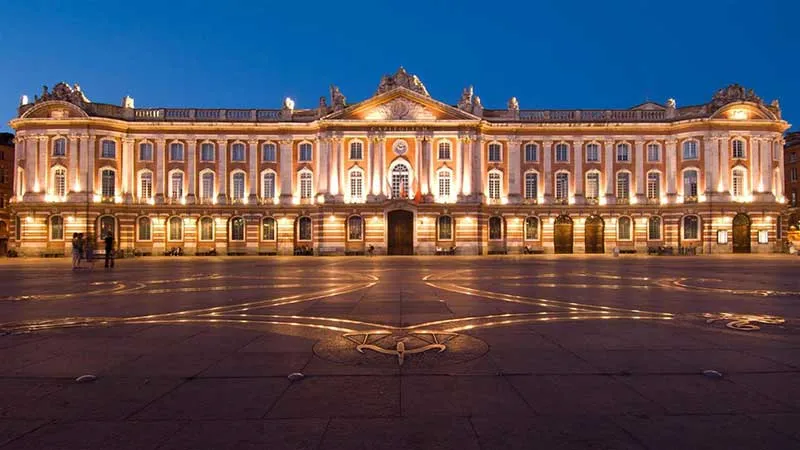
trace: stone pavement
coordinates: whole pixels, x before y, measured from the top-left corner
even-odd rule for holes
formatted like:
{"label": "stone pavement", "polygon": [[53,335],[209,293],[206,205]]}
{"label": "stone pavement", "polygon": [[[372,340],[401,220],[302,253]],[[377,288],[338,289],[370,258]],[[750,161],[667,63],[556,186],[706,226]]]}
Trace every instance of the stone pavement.
{"label": "stone pavement", "polygon": [[[115,270],[71,271],[66,260],[2,260],[0,266],[4,287],[0,300],[0,449],[738,449],[800,449],[800,262],[797,258],[770,256],[620,257],[572,255],[515,257],[163,258],[122,259]],[[94,382],[76,383],[75,378],[88,373],[97,377]],[[302,372],[303,379],[289,381],[288,374]],[[722,377],[703,375],[708,370],[718,371]]]}

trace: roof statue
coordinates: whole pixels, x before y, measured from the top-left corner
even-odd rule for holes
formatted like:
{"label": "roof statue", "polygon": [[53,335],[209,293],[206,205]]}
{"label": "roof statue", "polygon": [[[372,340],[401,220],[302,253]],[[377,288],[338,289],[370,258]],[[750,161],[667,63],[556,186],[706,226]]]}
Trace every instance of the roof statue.
{"label": "roof statue", "polygon": [[376,92],[376,95],[382,94],[401,87],[411,90],[425,96],[430,97],[428,91],[416,75],[408,74],[402,65],[394,75],[385,75],[383,76]]}
{"label": "roof statue", "polygon": [[57,100],[69,102],[79,106],[91,102],[83,93],[77,83],[71,88],[66,82],[58,82],[50,93],[46,84],[42,90],[42,96],[35,96],[34,103]]}
{"label": "roof statue", "polygon": [[458,102],[457,107],[462,110],[470,112],[472,111],[473,95],[473,86],[470,86],[463,89],[461,96]]}
{"label": "roof statue", "polygon": [[518,111],[519,109],[519,105],[518,101],[516,97],[511,97],[508,102],[507,107],[508,105],[508,110],[513,111]]}
{"label": "roof statue", "polygon": [[714,94],[710,103],[709,104],[712,109],[717,109],[729,103],[740,101],[746,101],[759,104],[763,104],[762,99],[756,95],[753,89],[746,90],[743,86],[734,83],[724,88],[719,90]]}
{"label": "roof statue", "polygon": [[483,115],[483,110],[484,110],[480,97],[476,95],[473,100],[472,111],[473,114],[479,117]]}
{"label": "roof statue", "polygon": [[338,86],[332,85],[330,87],[331,105],[334,111],[338,111],[344,109],[346,106],[346,98],[341,92]]}

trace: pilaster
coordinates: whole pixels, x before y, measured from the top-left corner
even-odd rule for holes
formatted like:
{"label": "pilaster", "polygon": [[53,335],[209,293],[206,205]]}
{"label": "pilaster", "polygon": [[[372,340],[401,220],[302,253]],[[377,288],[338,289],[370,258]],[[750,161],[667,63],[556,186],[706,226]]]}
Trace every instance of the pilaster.
{"label": "pilaster", "polygon": [[580,205],[585,204],[584,187],[584,180],[585,176],[583,172],[583,148],[584,142],[581,140],[573,140],[574,156],[573,155],[574,168],[574,187],[575,185],[574,194],[575,204]]}
{"label": "pilaster", "polygon": [[69,146],[68,150],[69,154],[68,183],[67,189],[68,193],[68,200],[73,202],[74,194],[81,191],[81,184],[78,163],[78,158],[80,137],[76,134],[70,134],[68,138]]}
{"label": "pilaster", "polygon": [[258,204],[258,167],[257,163],[258,143],[258,139],[250,139],[248,142],[248,169],[249,187],[248,204],[253,205]]}
{"label": "pilaster", "polygon": [[291,136],[285,136],[279,141],[280,153],[280,161],[279,165],[281,185],[280,202],[283,205],[289,205],[292,203],[293,195],[292,185],[293,187],[294,174],[292,168],[292,145],[293,141]]}
{"label": "pilaster", "polygon": [[509,150],[508,157],[508,173],[509,187],[508,200],[510,204],[518,204],[522,202],[521,187],[521,180],[522,176],[521,169],[521,162],[520,152],[521,142],[519,138],[515,136],[513,136],[508,139]]}
{"label": "pilaster", "polygon": [[127,204],[132,203],[133,199],[132,193],[133,189],[133,177],[132,173],[133,169],[133,148],[134,140],[131,138],[123,138],[122,143],[122,155],[120,167],[121,175],[121,187],[123,202]]}
{"label": "pilaster", "polygon": [[615,185],[614,166],[615,153],[613,140],[608,140],[604,142],[604,165],[605,193],[605,200],[608,205],[616,204],[616,198],[614,194]]}
{"label": "pilaster", "polygon": [[217,178],[217,204],[227,204],[227,162],[228,156],[227,143],[227,139],[221,138],[217,140],[217,157],[219,162]]}
{"label": "pilaster", "polygon": [[197,170],[196,171],[197,148],[197,140],[193,138],[186,139],[187,149],[187,167],[188,189],[186,197],[187,204],[195,204],[197,199],[196,194]]}
{"label": "pilaster", "polygon": [[544,175],[544,204],[551,204],[553,200],[553,185],[552,156],[553,140],[544,140],[542,143],[542,155]]}
{"label": "pilaster", "polygon": [[665,174],[667,185],[667,202],[671,204],[675,203],[677,197],[676,182],[678,176],[677,169],[677,139],[671,138],[666,140],[665,154],[666,170],[666,174]]}
{"label": "pilaster", "polygon": [[159,136],[155,141],[155,163],[156,167],[155,174],[155,189],[154,202],[157,204],[163,204],[165,199],[164,197],[165,181],[165,162],[166,140],[163,136]]}

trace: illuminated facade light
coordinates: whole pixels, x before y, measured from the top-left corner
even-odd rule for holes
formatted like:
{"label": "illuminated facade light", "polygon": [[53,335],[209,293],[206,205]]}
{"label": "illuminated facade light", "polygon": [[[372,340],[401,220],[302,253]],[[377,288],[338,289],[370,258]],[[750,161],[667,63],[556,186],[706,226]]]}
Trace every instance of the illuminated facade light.
{"label": "illuminated facade light", "polygon": [[34,218],[31,216],[27,216],[25,220],[26,223],[31,224],[34,222]]}
{"label": "illuminated facade light", "polygon": [[748,114],[747,110],[743,109],[735,109],[730,112],[730,116],[729,117],[734,120],[747,120],[748,118]]}

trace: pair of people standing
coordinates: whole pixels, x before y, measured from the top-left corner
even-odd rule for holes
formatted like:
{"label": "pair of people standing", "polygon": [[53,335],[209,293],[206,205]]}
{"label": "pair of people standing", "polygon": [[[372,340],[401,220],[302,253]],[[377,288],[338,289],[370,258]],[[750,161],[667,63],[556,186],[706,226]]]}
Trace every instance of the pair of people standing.
{"label": "pair of people standing", "polygon": [[[73,233],[72,246],[73,270],[80,269],[82,259],[86,259],[93,267],[94,259],[93,257],[94,251],[91,237],[85,238],[83,233]],[[114,268],[113,247],[113,235],[109,231],[104,238],[105,250],[105,268]]]}

